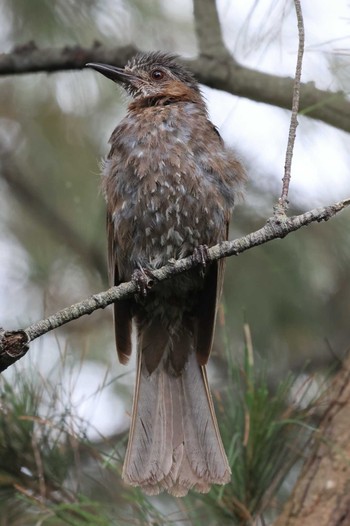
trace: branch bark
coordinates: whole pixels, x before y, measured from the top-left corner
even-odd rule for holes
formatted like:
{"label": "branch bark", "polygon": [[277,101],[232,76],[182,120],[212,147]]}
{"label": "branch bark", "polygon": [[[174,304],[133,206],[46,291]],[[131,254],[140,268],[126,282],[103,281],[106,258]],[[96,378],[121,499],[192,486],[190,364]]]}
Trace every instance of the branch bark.
{"label": "branch bark", "polygon": [[75,230],[69,222],[50,205],[46,201],[31,185],[6,158],[1,161],[0,175],[10,186],[13,193],[30,211],[31,215],[35,215],[49,230],[51,234],[62,240],[75,254],[78,254],[82,262],[92,270],[96,270],[103,276],[106,267],[104,259],[98,249],[92,246]]}
{"label": "branch bark", "polygon": [[314,435],[314,445],[291,495],[282,513],[275,522],[273,526],[297,526],[301,524],[309,526],[345,526],[350,524],[350,456],[349,428],[350,416],[350,357],[349,355],[342,368],[334,378],[328,392],[327,408],[320,425]]}
{"label": "branch bark", "polygon": [[228,57],[229,53],[225,46],[222,36],[221,27],[216,6],[216,0],[193,0],[195,26],[199,50],[201,56],[218,57]]}
{"label": "branch bark", "polygon": [[[293,79],[268,74],[239,65],[230,58],[219,58],[202,56],[195,60],[182,62],[189,66],[200,82],[214,88],[226,91],[235,95],[283,108],[289,109],[293,91]],[[67,70],[78,70],[83,68],[87,62],[102,62],[109,63],[122,67],[138,50],[131,46],[108,49],[96,42],[92,48],[83,48],[78,46],[53,49],[37,49],[34,44],[15,48],[12,53],[0,55],[0,76],[44,72],[50,73]],[[313,83],[301,83],[300,94],[300,113],[322,121],[350,133],[350,103],[343,92],[334,92],[317,89]]]}
{"label": "branch bark", "polygon": [[[131,281],[94,295],[82,301],[64,309],[49,317],[39,321],[23,330],[11,331],[0,331],[0,373],[27,353],[29,343],[40,336],[69,322],[91,313],[98,309],[102,309],[115,302],[126,298],[138,292],[135,283]],[[350,197],[349,199],[324,207],[311,210],[300,215],[289,217],[276,215],[268,219],[264,227],[258,230],[238,239],[221,243],[210,248],[208,252],[209,262],[226,257],[240,254],[247,250],[278,238],[283,238],[290,233],[313,222],[327,221],[346,207],[350,205]],[[152,272],[157,283],[192,268],[197,264],[191,256],[174,262]]]}

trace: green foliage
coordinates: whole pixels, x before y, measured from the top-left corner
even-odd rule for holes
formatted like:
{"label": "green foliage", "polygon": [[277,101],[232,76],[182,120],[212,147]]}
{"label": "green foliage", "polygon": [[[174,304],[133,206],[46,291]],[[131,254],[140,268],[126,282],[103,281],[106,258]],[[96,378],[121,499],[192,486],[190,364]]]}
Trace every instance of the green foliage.
{"label": "green foliage", "polygon": [[[238,366],[227,346],[227,377],[224,391],[214,393],[222,435],[232,468],[232,480],[228,485],[215,487],[206,496],[192,493],[184,499],[176,499],[167,495],[147,498],[139,489],[126,487],[121,481],[121,469],[125,446],[125,433],[112,440],[106,439],[90,444],[86,438],[86,424],[81,421],[73,421],[68,399],[65,407],[62,403],[61,382],[52,382],[50,377],[45,381],[36,374],[16,374],[11,382],[1,378],[0,445],[0,506],[1,526],[40,524],[50,526],[96,526],[134,524],[178,524],[185,519],[195,526],[203,523],[204,516],[208,525],[224,524],[247,525],[255,518],[265,513],[270,514],[272,506],[281,503],[281,486],[288,476],[308,435],[303,424],[307,421],[308,410],[298,411],[290,406],[290,394],[294,379],[289,375],[273,392],[269,386],[266,366],[256,366],[251,345],[248,338],[242,366]],[[54,371],[67,370],[65,359],[61,359]]]}
{"label": "green foliage", "polygon": [[[206,524],[222,524],[245,525],[252,524],[257,517],[274,515],[274,508],[281,506],[286,496],[282,489],[282,485],[288,478],[294,465],[301,455],[310,434],[310,428],[304,424],[309,420],[310,409],[315,404],[315,400],[309,402],[307,408],[302,411],[291,405],[290,397],[296,378],[289,374],[275,389],[271,388],[266,362],[256,365],[251,344],[249,327],[245,324],[245,330],[249,336],[244,352],[243,365],[239,368],[231,353],[227,351],[228,369],[228,376],[225,389],[221,394],[217,394],[218,418],[232,470],[231,482],[225,486],[214,487],[209,494],[199,498],[207,516],[212,518]],[[192,524],[201,524],[199,519]]]}

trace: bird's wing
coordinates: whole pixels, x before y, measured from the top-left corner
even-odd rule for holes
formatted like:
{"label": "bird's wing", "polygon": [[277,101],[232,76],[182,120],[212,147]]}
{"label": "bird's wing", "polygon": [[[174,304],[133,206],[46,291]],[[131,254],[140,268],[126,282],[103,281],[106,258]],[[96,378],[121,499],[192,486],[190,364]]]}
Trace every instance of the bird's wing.
{"label": "bird's wing", "polygon": [[[205,282],[199,300],[195,318],[197,327],[196,326],[197,337],[196,346],[197,358],[200,365],[205,365],[209,358],[213,342],[216,318],[219,301],[222,293],[225,263],[224,258],[211,263],[209,268],[205,276]],[[228,239],[229,218],[227,220],[226,225],[225,239]]]}
{"label": "bird's wing", "polygon": [[[114,322],[116,346],[119,360],[122,364],[126,364],[128,361],[132,351],[131,337],[132,325],[132,317],[130,300],[120,300],[114,303]],[[113,285],[119,285],[121,281],[118,273],[117,256],[117,251],[118,249],[115,237],[113,222],[110,212],[107,212],[107,227],[108,249],[108,267],[110,282]]]}

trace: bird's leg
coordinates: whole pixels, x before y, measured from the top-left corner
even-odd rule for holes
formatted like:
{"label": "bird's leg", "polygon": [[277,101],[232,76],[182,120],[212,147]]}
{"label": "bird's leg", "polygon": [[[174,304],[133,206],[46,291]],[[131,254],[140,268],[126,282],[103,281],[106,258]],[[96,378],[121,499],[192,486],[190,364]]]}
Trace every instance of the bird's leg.
{"label": "bird's leg", "polygon": [[139,268],[134,271],[131,278],[131,281],[134,282],[137,288],[137,293],[141,295],[142,297],[146,297],[149,290],[153,287],[155,280],[153,273],[149,269],[145,269],[139,264]]}
{"label": "bird's leg", "polygon": [[205,269],[209,261],[209,259],[208,246],[204,244],[196,247],[195,247],[193,252],[192,257],[193,262]]}

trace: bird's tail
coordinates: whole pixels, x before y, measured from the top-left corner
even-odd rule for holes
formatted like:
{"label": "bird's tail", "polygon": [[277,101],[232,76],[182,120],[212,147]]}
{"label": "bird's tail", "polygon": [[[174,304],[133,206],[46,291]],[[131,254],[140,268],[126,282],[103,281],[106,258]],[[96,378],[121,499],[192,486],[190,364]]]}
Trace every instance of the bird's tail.
{"label": "bird's tail", "polygon": [[[203,493],[209,492],[211,484],[224,484],[229,482],[231,472],[221,439],[218,427],[208,383],[205,367],[198,364],[193,346],[188,340],[182,343],[187,347],[186,363],[181,372],[176,373],[176,367],[172,367],[170,355],[174,357],[178,354],[173,341],[169,340],[155,369],[150,373],[150,368],[147,362],[147,354],[152,350],[139,345],[138,362],[137,375],[129,440],[123,471],[123,480],[134,486],[140,486],[145,493],[153,495],[165,490],[177,497],[186,495],[190,488]],[[178,345],[182,344],[180,337]]]}

